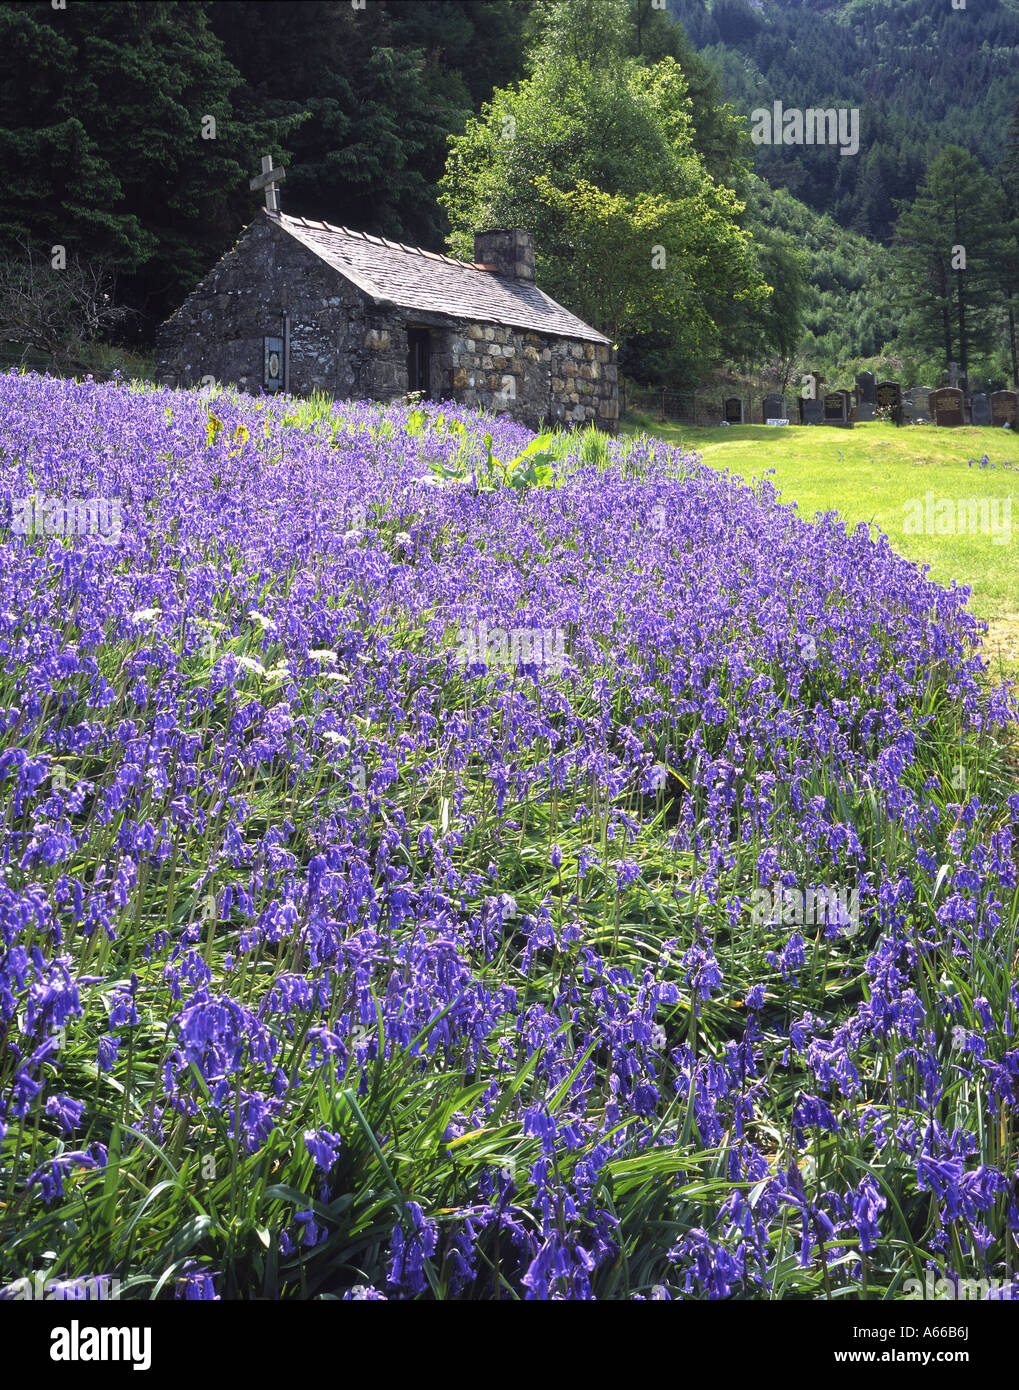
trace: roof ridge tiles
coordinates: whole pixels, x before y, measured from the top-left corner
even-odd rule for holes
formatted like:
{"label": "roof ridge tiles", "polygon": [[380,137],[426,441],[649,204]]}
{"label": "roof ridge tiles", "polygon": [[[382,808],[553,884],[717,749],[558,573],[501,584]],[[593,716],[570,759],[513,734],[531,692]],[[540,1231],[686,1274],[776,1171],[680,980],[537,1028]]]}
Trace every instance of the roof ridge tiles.
{"label": "roof ridge tiles", "polygon": [[494,264],[463,260],[444,253],[434,252],[426,248],[394,241],[342,225],[331,224],[326,221],[312,221],[302,216],[296,217],[288,214],[274,213],[268,215],[298,224],[311,230],[321,230],[365,241],[391,249],[444,262],[450,265],[492,273],[498,271]]}

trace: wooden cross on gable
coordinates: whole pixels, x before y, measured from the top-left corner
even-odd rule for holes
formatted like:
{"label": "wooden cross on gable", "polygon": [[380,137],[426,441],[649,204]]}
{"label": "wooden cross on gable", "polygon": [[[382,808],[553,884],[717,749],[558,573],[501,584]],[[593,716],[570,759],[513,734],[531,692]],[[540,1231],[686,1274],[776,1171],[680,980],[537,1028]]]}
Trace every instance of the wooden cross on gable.
{"label": "wooden cross on gable", "polygon": [[261,174],[250,180],[249,187],[253,191],[265,188],[265,206],[268,211],[279,213],[280,209],[279,183],[285,179],[285,169],[281,167],[274,167],[271,156],[263,156],[261,160]]}

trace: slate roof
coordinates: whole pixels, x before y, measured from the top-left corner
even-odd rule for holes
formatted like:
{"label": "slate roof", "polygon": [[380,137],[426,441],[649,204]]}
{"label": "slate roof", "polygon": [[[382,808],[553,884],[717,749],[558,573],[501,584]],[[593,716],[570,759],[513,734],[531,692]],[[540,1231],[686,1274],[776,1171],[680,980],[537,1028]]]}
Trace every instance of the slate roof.
{"label": "slate roof", "polygon": [[460,261],[440,254],[345,228],[263,210],[263,214],[379,304],[508,326],[545,334],[605,344],[611,341],[572,314],[533,285],[502,276],[486,265]]}

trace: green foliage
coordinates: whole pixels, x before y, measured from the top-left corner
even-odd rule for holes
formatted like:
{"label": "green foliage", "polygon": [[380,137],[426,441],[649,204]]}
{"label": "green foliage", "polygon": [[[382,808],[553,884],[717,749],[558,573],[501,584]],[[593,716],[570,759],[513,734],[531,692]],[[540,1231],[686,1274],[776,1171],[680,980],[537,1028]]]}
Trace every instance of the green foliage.
{"label": "green foliage", "polygon": [[955,359],[965,377],[972,357],[991,348],[1003,284],[1002,269],[1010,249],[1010,231],[1003,194],[972,156],[959,146],[949,146],[935,159],[915,201],[903,207],[897,225],[893,256],[896,273],[891,299],[902,315],[900,333],[904,345],[933,354],[943,354],[943,364]]}
{"label": "green foliage", "polygon": [[[455,252],[472,259],[475,226],[524,224],[538,236],[538,283],[619,342],[621,366],[637,381],[690,388],[722,357],[746,369],[801,360],[821,369],[859,361],[942,362],[946,353],[940,321],[913,277],[872,243],[891,237],[902,201],[913,199],[947,140],[992,166],[1015,105],[1012,64],[1019,39],[1019,7],[1010,0],[970,0],[965,13],[921,0],[762,0],[669,0],[668,12],[645,0],[373,0],[363,11],[309,0],[155,0],[145,5],[0,7],[0,39],[8,62],[0,91],[0,171],[6,191],[0,229],[8,243],[25,236],[46,253],[56,243],[116,274],[116,301],[137,311],[115,337],[138,348],[254,217],[259,204],[246,185],[266,151],[286,164],[285,209],[430,247],[448,237]],[[822,149],[752,146],[746,126],[749,111],[774,99],[803,106],[860,105],[863,143],[855,159]],[[1000,274],[993,304],[972,304],[972,372],[1009,373],[1007,313],[1019,279],[1019,237],[1011,226],[997,253]],[[1019,124],[1013,123],[1000,172],[1012,222],[1019,226]],[[216,117],[216,139],[201,139],[202,119]],[[748,174],[753,161],[777,191]]]}
{"label": "green foliage", "polygon": [[[804,370],[845,371],[849,365],[880,357],[897,333],[898,319],[884,288],[892,274],[890,253],[859,235],[838,226],[830,217],[818,215],[782,189],[773,190],[760,179],[752,179],[748,196],[749,223],[761,245],[767,271],[781,277],[783,256],[791,255],[806,268],[802,290],[794,279],[776,294],[775,315],[781,319],[782,305],[799,302],[803,330],[790,353],[791,332],[784,345],[773,334],[771,352],[787,362],[792,358],[803,362]],[[769,240],[777,238],[776,263],[767,261]],[[734,361],[747,362],[737,343],[731,349]]]}
{"label": "green foliage", "polygon": [[[562,485],[563,478],[554,470],[556,435],[548,433],[537,436],[512,459],[501,460],[492,452],[493,436],[486,433],[482,441],[485,453],[481,472],[471,461],[464,462],[464,448],[460,450],[452,466],[438,460],[431,460],[430,471],[438,483],[473,481],[479,491],[492,491],[505,487],[521,492],[531,488],[555,488]],[[460,421],[446,420],[446,428],[457,435],[463,447],[470,438],[465,427]],[[422,423],[415,415],[410,426],[415,433]]]}
{"label": "green foliage", "polygon": [[[684,247],[688,255],[696,243],[698,225],[684,225],[683,208],[659,195],[642,195],[632,198],[604,193],[583,179],[568,193],[556,188],[544,174],[535,178],[535,187],[571,246],[571,298],[574,311],[613,339],[666,324],[686,298],[690,278],[679,255],[668,255],[670,249]],[[701,303],[691,302],[684,328],[707,327]],[[662,264],[652,271],[657,246]]]}
{"label": "green foliage", "polygon": [[[138,337],[145,341],[256,215],[260,201],[247,188],[261,155],[270,153],[287,165],[286,209],[425,245],[438,245],[447,228],[433,191],[444,164],[447,138],[498,84],[520,75],[524,13],[509,0],[447,0],[410,4],[370,3],[364,10],[303,0],[150,1],[142,4],[0,6],[0,40],[6,61],[0,88],[0,175],[5,191],[0,233],[7,243],[26,236],[46,252],[57,243],[118,273],[118,297],[141,314]],[[215,117],[215,138],[203,138],[203,120]]]}
{"label": "green foliage", "polygon": [[762,273],[773,292],[763,304],[755,306],[734,305],[724,329],[723,348],[729,356],[744,362],[759,362],[773,354],[785,359],[793,356],[801,340],[808,294],[807,279],[810,269],[806,251],[789,236],[757,221],[751,223]]}
{"label": "green foliage", "polygon": [[[129,303],[141,304],[156,282],[164,305],[178,303],[226,247],[239,207],[234,197],[245,186],[256,159],[290,124],[240,119],[233,99],[241,80],[208,29],[204,7],[159,0],[147,5],[0,7],[0,44],[5,56],[5,75],[0,87],[0,175],[5,191],[0,217],[0,234],[7,243],[23,238],[47,252],[54,243],[119,273],[119,294]],[[215,118],[215,139],[203,139],[203,121]]]}
{"label": "green foliage", "polygon": [[301,119],[286,143],[288,174],[284,195],[286,210],[419,245],[438,246],[448,229],[434,192],[445,161],[448,134],[458,130],[497,84],[521,73],[523,13],[508,0],[445,0],[441,3],[369,3],[362,9],[307,0],[218,0],[211,5],[210,22],[226,53],[245,79],[245,96],[251,107],[277,118]]}
{"label": "green foliage", "polygon": [[678,357],[690,360],[711,349],[717,335],[716,317],[727,303],[761,303],[767,294],[748,235],[739,227],[743,207],[732,190],[714,183],[694,147],[686,80],[675,59],[665,58],[651,68],[617,55],[610,65],[585,60],[568,49],[569,28],[552,30],[540,52],[545,60],[524,83],[498,91],[460,137],[454,137],[441,194],[454,230],[448,242],[454,255],[471,256],[473,230],[486,226],[525,226],[536,235],[538,279],[548,292],[616,339],[654,330],[666,337]]}
{"label": "green foliage", "polygon": [[651,67],[665,58],[673,58],[685,76],[691,113],[693,144],[707,171],[716,181],[732,187],[741,195],[743,182],[752,162],[753,149],[744,121],[735,114],[731,105],[723,100],[721,84],[713,66],[700,57],[681,27],[665,9],[652,8],[653,0],[629,0],[631,21],[627,38],[627,52]]}
{"label": "green foliage", "polygon": [[988,170],[999,160],[1001,139],[1015,99],[1014,67],[1019,38],[1019,8],[1009,0],[969,0],[963,11],[929,0],[765,0],[759,9],[740,0],[669,0],[670,9],[702,56],[717,70],[724,92],[742,116],[777,99],[788,108],[854,106],[861,110],[861,149],[858,157],[844,159],[828,148],[761,146],[756,148],[756,172],[841,225],[884,241],[892,235],[896,199],[913,198],[931,161],[946,143],[966,147]]}
{"label": "green foliage", "polygon": [[622,62],[627,55],[629,30],[631,21],[628,0],[537,0],[531,19],[540,37],[532,44],[527,66],[532,76],[544,67],[564,62],[587,66],[606,66]]}

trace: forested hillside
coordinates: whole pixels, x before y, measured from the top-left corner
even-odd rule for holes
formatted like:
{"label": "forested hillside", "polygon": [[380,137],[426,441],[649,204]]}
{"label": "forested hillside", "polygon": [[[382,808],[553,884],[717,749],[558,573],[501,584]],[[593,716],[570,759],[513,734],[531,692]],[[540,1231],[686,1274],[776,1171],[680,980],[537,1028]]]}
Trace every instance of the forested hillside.
{"label": "forested hillside", "polygon": [[[1019,226],[1019,125],[1012,125],[1019,49],[1019,0],[969,0],[962,11],[941,0],[668,0],[519,0],[371,0],[364,9],[316,0],[162,0],[67,7],[0,0],[0,177],[6,192],[0,212],[0,318],[25,291],[27,249],[45,265],[56,247],[101,282],[118,311],[101,322],[118,345],[147,350],[155,330],[254,218],[259,202],[247,185],[267,152],[286,168],[283,209],[411,243],[469,254],[473,226],[509,217],[537,232],[539,272],[548,291],[619,340],[622,368],[637,381],[687,387],[724,362],[786,371],[795,358],[821,369],[915,351],[943,371],[944,335],[930,327],[949,313],[950,280],[919,318],[896,301],[896,284],[922,286],[927,259],[944,248],[919,245],[892,269],[897,202],[916,200],[942,149],[973,158],[1007,189],[1008,207],[995,210],[989,189],[969,188],[996,222],[969,275],[969,356],[999,376],[1007,355],[1004,329],[1014,281],[1009,217]],[[749,113],[776,100],[789,107],[859,106],[860,153],[848,158],[832,148],[754,145]],[[0,339],[51,353],[52,327],[5,315]],[[668,259],[650,275],[648,246],[668,248]]]}
{"label": "forested hillside", "polygon": [[999,162],[1017,93],[1016,62],[1019,51],[1019,0],[970,0],[958,11],[942,0],[669,0],[669,7],[693,43],[720,73],[725,93],[742,115],[780,100],[787,109],[852,105],[860,109],[860,151],[857,157],[842,157],[832,148],[760,146],[756,153],[756,170],[774,186],[780,186],[843,226],[882,240],[890,235],[895,219],[894,199],[913,199],[930,161],[945,144],[965,146],[989,169]]}
{"label": "forested hillside", "polygon": [[314,0],[112,3],[54,8],[32,2],[0,4],[0,174],[5,192],[0,224],[3,244],[63,245],[115,273],[118,296],[135,310],[134,333],[143,342],[232,242],[258,207],[247,187],[260,155],[270,151],[287,166],[286,208],[426,246],[441,244],[446,222],[435,198],[449,136],[497,86],[520,72],[526,7],[508,0],[431,0],[410,5],[374,0],[363,10]]}
{"label": "forested hillside", "polygon": [[806,281],[799,352],[805,361],[826,366],[880,356],[896,334],[896,315],[887,301],[886,288],[892,265],[887,250],[864,237],[839,227],[829,216],[811,210],[783,189],[773,189],[760,178],[753,178],[748,198],[748,209],[755,225],[767,226],[787,238],[801,250],[806,269]]}

